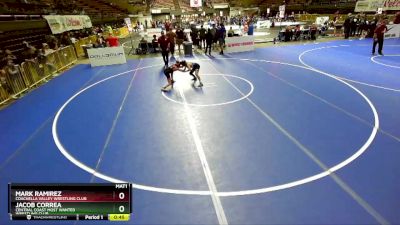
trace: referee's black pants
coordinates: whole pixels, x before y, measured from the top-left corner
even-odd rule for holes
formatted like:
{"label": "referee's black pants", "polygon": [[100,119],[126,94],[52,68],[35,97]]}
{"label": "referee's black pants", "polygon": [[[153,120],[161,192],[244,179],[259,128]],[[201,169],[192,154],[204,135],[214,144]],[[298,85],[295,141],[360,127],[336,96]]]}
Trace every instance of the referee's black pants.
{"label": "referee's black pants", "polygon": [[169,52],[166,50],[162,50],[161,52],[163,59],[163,60],[165,64],[165,66],[169,66],[168,65],[169,60],[168,62],[169,59]]}
{"label": "referee's black pants", "polygon": [[384,39],[383,37],[381,38],[374,39],[372,53],[373,55],[375,52],[376,46],[378,43],[378,53],[381,54],[382,54],[382,52]]}

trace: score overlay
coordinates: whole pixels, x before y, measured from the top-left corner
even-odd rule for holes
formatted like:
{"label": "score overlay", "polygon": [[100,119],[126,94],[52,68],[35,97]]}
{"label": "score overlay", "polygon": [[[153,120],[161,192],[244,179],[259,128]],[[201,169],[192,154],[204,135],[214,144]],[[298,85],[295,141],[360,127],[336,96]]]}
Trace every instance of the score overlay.
{"label": "score overlay", "polygon": [[46,184],[48,183],[38,184],[10,183],[8,188],[9,192],[8,198],[9,198],[8,212],[12,220],[102,220],[125,221],[129,220],[132,212],[132,204],[131,197],[132,191],[131,184],[127,183],[101,183],[95,184],[91,183],[85,184]]}

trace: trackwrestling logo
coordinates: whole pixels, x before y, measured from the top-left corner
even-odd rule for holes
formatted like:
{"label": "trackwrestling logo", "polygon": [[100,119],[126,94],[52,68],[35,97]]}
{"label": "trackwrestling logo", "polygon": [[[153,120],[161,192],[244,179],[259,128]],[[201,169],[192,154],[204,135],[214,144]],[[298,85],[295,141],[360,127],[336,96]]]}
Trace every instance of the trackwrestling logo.
{"label": "trackwrestling logo", "polygon": [[119,57],[124,55],[124,53],[103,53],[105,54],[100,54],[90,55],[89,58],[94,58],[98,59],[103,58],[112,58]]}

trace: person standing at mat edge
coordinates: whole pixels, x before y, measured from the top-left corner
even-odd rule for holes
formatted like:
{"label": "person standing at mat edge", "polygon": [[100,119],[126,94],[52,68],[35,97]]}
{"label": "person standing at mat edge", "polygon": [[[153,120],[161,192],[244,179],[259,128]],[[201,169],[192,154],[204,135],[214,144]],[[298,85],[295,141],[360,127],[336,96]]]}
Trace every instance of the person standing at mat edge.
{"label": "person standing at mat edge", "polygon": [[378,53],[379,55],[383,55],[382,51],[383,47],[384,37],[384,33],[388,30],[386,25],[387,21],[386,20],[382,20],[380,25],[374,30],[373,42],[373,46],[372,53],[374,56],[375,52],[376,44],[378,44]]}
{"label": "person standing at mat edge", "polygon": [[119,45],[119,41],[118,37],[114,36],[113,37],[113,33],[109,33],[109,35],[107,39],[106,40],[107,45],[110,47],[118,47]]}
{"label": "person standing at mat edge", "polygon": [[209,52],[210,57],[211,55],[211,51],[213,39],[213,36],[211,31],[209,27],[208,30],[208,32],[206,34],[206,43],[205,54],[207,54],[207,49]]}
{"label": "person standing at mat edge", "polygon": [[176,35],[171,29],[166,35],[168,38],[170,42],[169,48],[171,55],[172,58],[174,56],[175,44]]}
{"label": "person standing at mat edge", "polygon": [[164,34],[164,31],[161,31],[161,35],[158,39],[158,42],[161,49],[161,52],[165,66],[163,67],[166,68],[168,67],[169,49],[170,41],[168,37]]}

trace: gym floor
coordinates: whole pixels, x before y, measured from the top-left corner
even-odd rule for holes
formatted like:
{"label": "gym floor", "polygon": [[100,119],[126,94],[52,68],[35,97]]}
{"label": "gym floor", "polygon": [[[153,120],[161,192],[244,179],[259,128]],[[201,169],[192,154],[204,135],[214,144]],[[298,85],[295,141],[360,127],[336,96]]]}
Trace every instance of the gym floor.
{"label": "gym floor", "polygon": [[[371,40],[359,40],[345,40],[256,49],[251,52],[211,56],[196,55],[184,59],[201,64],[200,75],[205,87],[199,88],[188,73],[174,72],[176,82],[172,91],[163,94],[159,89],[166,84],[161,57],[129,60],[127,64],[92,68],[87,64],[79,64],[0,111],[0,149],[0,224],[27,224],[28,222],[10,221],[7,212],[7,182],[62,183],[115,182],[124,181],[133,183],[133,212],[131,220],[125,224],[400,224],[400,116],[400,39],[385,39],[384,56],[371,56]],[[95,224],[111,222],[59,222],[49,221],[34,224]]]}

